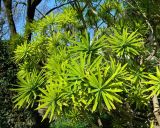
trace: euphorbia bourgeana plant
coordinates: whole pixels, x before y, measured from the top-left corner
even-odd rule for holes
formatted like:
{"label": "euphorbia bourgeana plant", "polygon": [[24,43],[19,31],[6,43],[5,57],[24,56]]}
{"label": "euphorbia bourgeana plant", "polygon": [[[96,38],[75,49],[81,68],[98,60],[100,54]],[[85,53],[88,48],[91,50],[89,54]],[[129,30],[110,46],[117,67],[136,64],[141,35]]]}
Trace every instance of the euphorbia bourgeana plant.
{"label": "euphorbia bourgeana plant", "polygon": [[[38,107],[35,109],[45,109],[45,114],[43,115],[43,119],[48,118],[52,121],[60,116],[66,115],[72,111],[76,112],[80,115],[84,115],[86,113],[99,113],[99,115],[104,112],[107,113],[111,111],[114,111],[125,102],[132,104],[136,103],[136,106],[139,107],[146,104],[147,102],[148,91],[153,88],[155,90],[150,96],[158,92],[159,87],[158,84],[159,71],[157,68],[158,77],[154,77],[153,75],[149,75],[151,79],[148,83],[154,82],[156,85],[149,88],[146,92],[146,96],[141,97],[141,94],[145,92],[140,90],[146,89],[144,82],[147,78],[141,67],[135,70],[135,65],[138,63],[134,59],[142,53],[143,46],[144,44],[140,34],[136,31],[132,31],[128,29],[124,28],[122,32],[121,32],[115,28],[110,32],[109,36],[99,30],[91,37],[88,31],[86,30],[79,32],[78,29],[79,26],[75,11],[71,9],[67,9],[62,13],[49,16],[33,24],[33,29],[34,35],[33,40],[29,44],[25,42],[15,50],[15,60],[18,65],[19,63],[19,71],[17,74],[19,81],[18,89],[15,89],[18,93],[14,100],[16,106],[20,108],[23,107],[33,107],[34,103],[38,103]],[[70,26],[70,31],[66,28]],[[128,65],[127,60],[130,60]],[[141,99],[139,101],[135,98]]]}

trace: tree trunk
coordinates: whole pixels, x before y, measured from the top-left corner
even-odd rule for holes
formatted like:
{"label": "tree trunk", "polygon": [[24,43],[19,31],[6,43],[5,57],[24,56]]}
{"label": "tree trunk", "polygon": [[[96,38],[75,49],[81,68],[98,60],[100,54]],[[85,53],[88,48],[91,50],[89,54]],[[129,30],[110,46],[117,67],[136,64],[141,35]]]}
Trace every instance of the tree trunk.
{"label": "tree trunk", "polygon": [[48,118],[47,118],[42,121],[42,116],[39,112],[38,110],[33,110],[38,107],[38,104],[35,103],[33,108],[30,108],[31,113],[35,121],[35,124],[31,127],[34,128],[49,128],[50,125],[49,120]]}
{"label": "tree trunk", "polygon": [[33,22],[35,14],[36,7],[39,5],[42,0],[28,0],[27,3],[27,11],[26,24],[25,35],[28,41],[32,40],[31,39],[31,37],[32,33],[30,28],[28,28],[31,22],[32,23]]}
{"label": "tree trunk", "polygon": [[10,36],[11,38],[15,35],[17,34],[15,24],[13,19],[12,6],[12,0],[3,0],[4,6],[5,6],[6,14],[9,26],[10,30]]}
{"label": "tree trunk", "polygon": [[47,118],[43,120],[43,123],[42,120],[42,115],[41,117],[37,110],[32,110],[32,115],[34,116],[35,122],[35,124],[31,127],[34,128],[49,128],[50,124],[49,123],[49,119]]}
{"label": "tree trunk", "polygon": [[154,110],[153,111],[159,126],[160,126],[160,109],[158,99],[156,95],[155,94],[152,100],[153,102],[153,106]]}

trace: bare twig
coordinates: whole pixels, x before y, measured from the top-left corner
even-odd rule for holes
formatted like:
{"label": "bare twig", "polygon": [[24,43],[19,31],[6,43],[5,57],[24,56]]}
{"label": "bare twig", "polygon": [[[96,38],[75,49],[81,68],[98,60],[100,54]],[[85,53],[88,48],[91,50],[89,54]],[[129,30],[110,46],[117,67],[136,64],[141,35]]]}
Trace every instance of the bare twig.
{"label": "bare twig", "polygon": [[75,0],[71,1],[70,1],[55,7],[54,7],[44,14],[44,16],[40,19],[42,19],[47,15],[53,11],[57,9],[62,7],[63,6],[70,4],[75,2]]}
{"label": "bare twig", "polygon": [[45,16],[40,10],[36,8],[37,12],[43,16],[44,18]]}

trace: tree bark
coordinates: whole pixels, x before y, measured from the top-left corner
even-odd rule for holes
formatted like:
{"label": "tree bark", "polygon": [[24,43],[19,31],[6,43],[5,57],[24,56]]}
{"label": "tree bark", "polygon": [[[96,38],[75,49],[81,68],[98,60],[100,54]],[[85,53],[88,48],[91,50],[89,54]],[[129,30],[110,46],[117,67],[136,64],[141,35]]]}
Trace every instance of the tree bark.
{"label": "tree bark", "polygon": [[15,35],[17,34],[15,25],[13,17],[12,8],[12,0],[3,0],[4,6],[5,6],[6,14],[9,26],[10,30],[10,36],[11,38]]}
{"label": "tree bark", "polygon": [[158,99],[156,95],[155,94],[152,100],[153,102],[153,106],[154,110],[153,111],[159,126],[160,126],[160,109]]}
{"label": "tree bark", "polygon": [[42,117],[37,110],[33,110],[32,108],[32,114],[35,120],[35,124],[31,127],[34,128],[49,128],[50,124],[49,123],[49,119],[47,118],[42,121]]}
{"label": "tree bark", "polygon": [[25,35],[28,41],[32,40],[31,39],[32,32],[31,31],[28,27],[30,23],[32,23],[34,19],[36,8],[40,3],[42,0],[28,0],[27,3],[27,11],[26,24]]}

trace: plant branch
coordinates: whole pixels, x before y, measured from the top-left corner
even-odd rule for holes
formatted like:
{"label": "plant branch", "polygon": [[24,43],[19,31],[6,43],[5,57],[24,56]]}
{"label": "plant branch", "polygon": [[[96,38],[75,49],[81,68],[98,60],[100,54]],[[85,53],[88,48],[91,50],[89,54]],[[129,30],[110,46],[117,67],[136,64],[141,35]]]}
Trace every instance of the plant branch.
{"label": "plant branch", "polygon": [[55,7],[54,7],[44,14],[44,15],[41,19],[43,18],[50,13],[55,10],[61,8],[61,7],[75,2],[75,0],[71,1],[68,2]]}
{"label": "plant branch", "polygon": [[103,127],[103,125],[101,120],[98,116],[98,120],[97,120],[99,127]]}
{"label": "plant branch", "polygon": [[43,16],[44,18],[45,16],[41,11],[36,8],[37,12]]}

